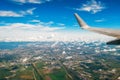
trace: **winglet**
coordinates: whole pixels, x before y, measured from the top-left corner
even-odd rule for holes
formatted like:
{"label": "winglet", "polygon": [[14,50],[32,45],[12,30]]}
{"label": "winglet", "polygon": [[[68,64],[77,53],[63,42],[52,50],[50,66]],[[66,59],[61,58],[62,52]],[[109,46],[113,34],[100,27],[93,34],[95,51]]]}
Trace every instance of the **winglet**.
{"label": "winglet", "polygon": [[86,29],[90,27],[81,19],[83,18],[79,18],[81,17],[76,13],[74,13],[75,16],[81,28]]}

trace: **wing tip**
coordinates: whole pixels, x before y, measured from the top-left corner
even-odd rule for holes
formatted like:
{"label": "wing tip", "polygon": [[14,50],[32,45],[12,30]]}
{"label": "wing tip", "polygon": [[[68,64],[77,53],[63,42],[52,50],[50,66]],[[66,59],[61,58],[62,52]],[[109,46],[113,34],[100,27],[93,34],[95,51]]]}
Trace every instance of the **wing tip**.
{"label": "wing tip", "polygon": [[86,29],[90,27],[83,21],[85,20],[81,20],[83,19],[76,13],[74,13],[74,17],[75,16],[77,21],[79,24],[81,28]]}

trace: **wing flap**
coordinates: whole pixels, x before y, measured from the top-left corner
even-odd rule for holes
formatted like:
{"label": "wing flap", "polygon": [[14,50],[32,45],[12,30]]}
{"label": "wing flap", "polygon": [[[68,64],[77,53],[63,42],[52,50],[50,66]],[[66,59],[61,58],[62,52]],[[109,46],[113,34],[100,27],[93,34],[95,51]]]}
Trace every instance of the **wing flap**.
{"label": "wing flap", "polygon": [[89,28],[86,30],[92,31],[98,33],[99,33],[110,36],[118,38],[120,38],[120,31],[108,29],[98,28]]}

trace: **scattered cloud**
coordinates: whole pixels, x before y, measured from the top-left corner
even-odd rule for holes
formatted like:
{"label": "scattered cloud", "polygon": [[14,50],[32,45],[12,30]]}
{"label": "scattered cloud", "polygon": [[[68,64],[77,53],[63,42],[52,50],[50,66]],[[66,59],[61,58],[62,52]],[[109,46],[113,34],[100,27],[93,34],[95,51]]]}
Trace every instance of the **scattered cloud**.
{"label": "scattered cloud", "polygon": [[52,21],[50,21],[45,24],[47,25],[51,25],[55,23]]}
{"label": "scattered cloud", "polygon": [[65,28],[65,24],[61,23],[55,23],[54,21],[44,22],[41,21],[36,19],[34,19],[27,22],[31,23],[40,24],[46,26],[50,26],[57,25],[57,26]]}
{"label": "scattered cloud", "polygon": [[66,25],[62,23],[58,23],[59,26],[64,26]]}
{"label": "scattered cloud", "polygon": [[75,9],[79,11],[83,11],[92,12],[90,13],[94,14],[103,10],[104,8],[105,10],[105,8],[104,4],[99,1],[93,0],[89,1],[88,0],[86,4],[81,4],[83,5],[79,8],[77,8]]}
{"label": "scattered cloud", "polygon": [[38,24],[32,24],[18,23],[14,23],[10,24],[10,23],[4,26],[0,26],[1,29],[8,29],[19,30],[32,31],[44,31],[45,32],[59,30],[64,28],[55,27],[51,27]]}
{"label": "scattered cloud", "polygon": [[95,20],[95,22],[104,22],[106,20],[104,19],[97,19],[99,20]]}
{"label": "scattered cloud", "polygon": [[35,23],[46,26],[50,26],[54,24],[54,22],[53,21],[45,22],[40,21],[40,20],[35,19],[33,20],[28,21],[28,22],[32,23],[30,22]]}
{"label": "scattered cloud", "polygon": [[38,23],[42,22],[39,20],[33,19],[35,20],[31,20],[28,22]]}
{"label": "scattered cloud", "polygon": [[1,9],[0,13],[0,17],[22,17],[23,15],[24,14],[17,13],[13,11],[2,11]]}
{"label": "scattered cloud", "polygon": [[29,9],[25,11],[18,11],[20,12],[11,11],[5,10],[7,11],[3,10],[0,10],[0,17],[22,17],[26,15],[32,15],[34,10],[37,8],[32,8],[30,9]]}
{"label": "scattered cloud", "polygon": [[21,14],[25,15],[29,14],[32,15],[34,10],[37,8],[32,8],[25,11],[20,11]]}
{"label": "scattered cloud", "polygon": [[47,2],[50,2],[52,0],[13,0],[13,1],[23,4],[27,3],[40,4]]}

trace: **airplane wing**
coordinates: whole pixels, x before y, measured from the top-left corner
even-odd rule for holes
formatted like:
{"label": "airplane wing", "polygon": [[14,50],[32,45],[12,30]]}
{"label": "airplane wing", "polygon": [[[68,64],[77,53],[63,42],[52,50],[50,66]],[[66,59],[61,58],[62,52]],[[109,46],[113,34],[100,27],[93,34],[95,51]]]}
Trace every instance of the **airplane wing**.
{"label": "airplane wing", "polygon": [[94,28],[87,25],[77,13],[74,14],[81,28],[86,30],[98,33],[110,36],[115,37],[118,39],[108,42],[106,43],[108,44],[113,44],[118,45],[116,44],[120,45],[120,30],[104,29],[105,28]]}

